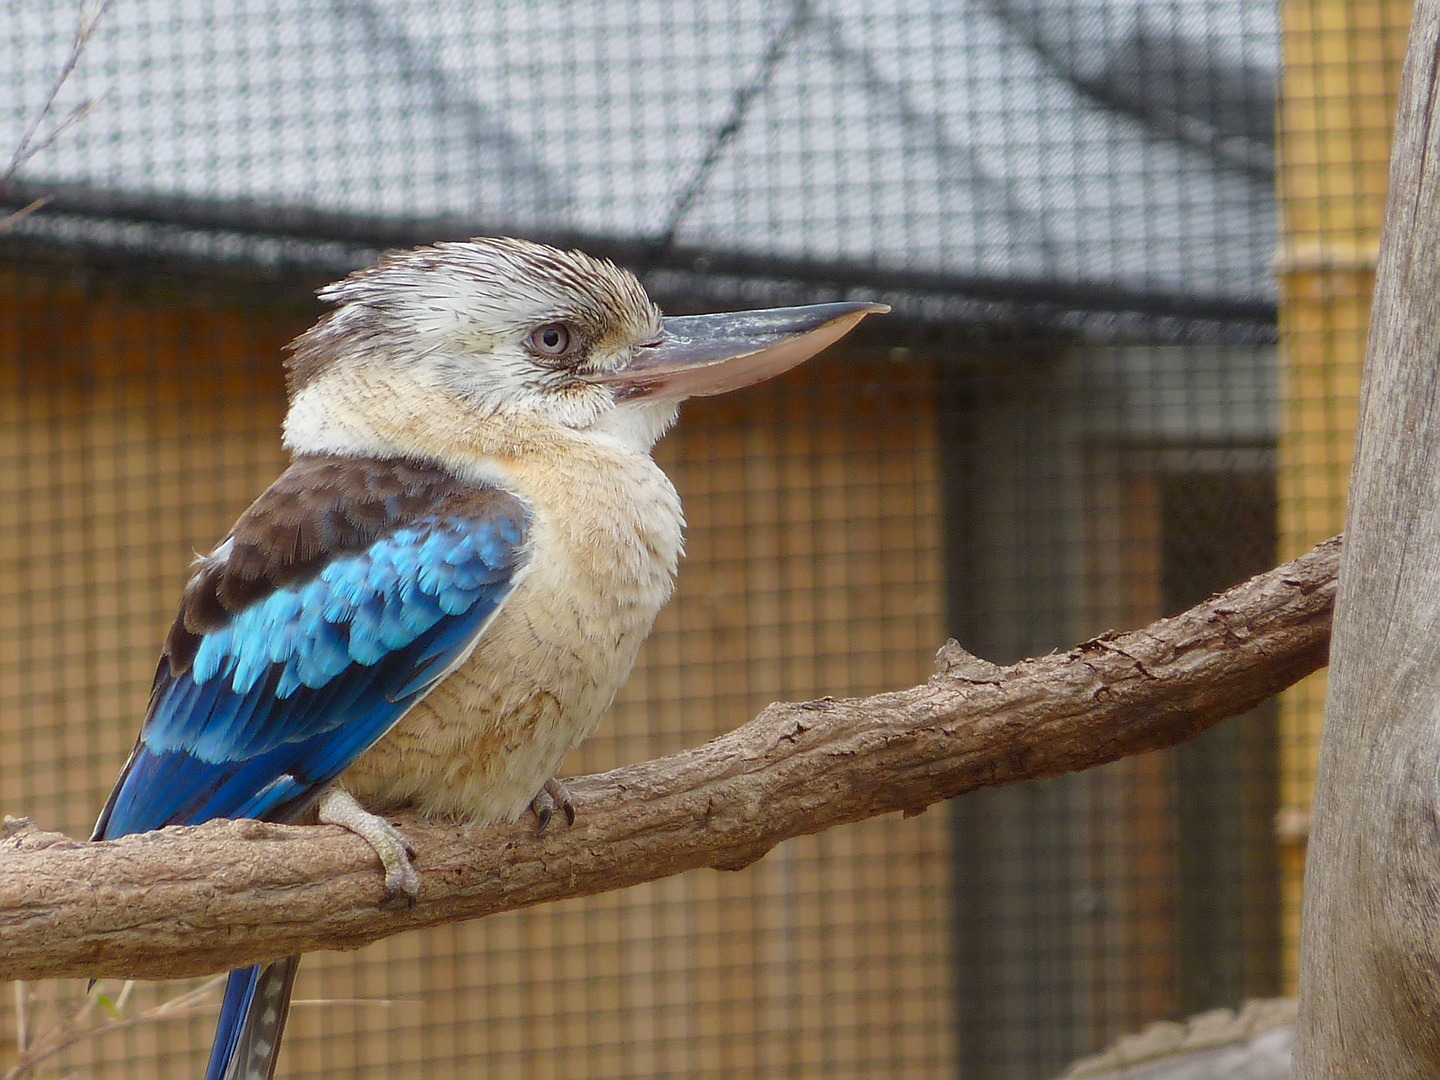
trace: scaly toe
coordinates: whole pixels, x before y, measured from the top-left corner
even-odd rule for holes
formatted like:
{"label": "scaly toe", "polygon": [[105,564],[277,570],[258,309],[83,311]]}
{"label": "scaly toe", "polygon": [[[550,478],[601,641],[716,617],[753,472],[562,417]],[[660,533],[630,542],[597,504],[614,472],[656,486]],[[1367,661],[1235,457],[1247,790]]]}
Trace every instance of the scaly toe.
{"label": "scaly toe", "polygon": [[576,817],[575,805],[572,796],[562,781],[552,778],[545,783],[541,790],[532,801],[531,808],[538,821],[537,835],[544,835],[552,820],[555,809],[559,807],[565,817],[567,826],[574,824]]}
{"label": "scaly toe", "polygon": [[555,807],[555,801],[546,789],[542,789],[532,800],[531,809],[537,820],[537,836],[543,836],[550,825]]}
{"label": "scaly toe", "polygon": [[[387,867],[385,879],[386,894],[384,902],[386,906],[404,906],[412,908],[416,905],[420,884],[419,874],[407,858],[403,862],[391,867]],[[415,854],[406,843],[407,854]]]}
{"label": "scaly toe", "polygon": [[573,826],[576,819],[576,811],[573,799],[565,784],[558,779],[553,778],[546,784],[546,789],[558,803],[564,814],[568,826]]}
{"label": "scaly toe", "polygon": [[321,823],[339,825],[358,835],[370,845],[379,858],[385,873],[385,906],[392,906],[403,899],[406,906],[415,906],[420,886],[420,877],[410,861],[416,851],[406,837],[386,819],[365,810],[347,792],[333,787],[323,795],[317,808]]}

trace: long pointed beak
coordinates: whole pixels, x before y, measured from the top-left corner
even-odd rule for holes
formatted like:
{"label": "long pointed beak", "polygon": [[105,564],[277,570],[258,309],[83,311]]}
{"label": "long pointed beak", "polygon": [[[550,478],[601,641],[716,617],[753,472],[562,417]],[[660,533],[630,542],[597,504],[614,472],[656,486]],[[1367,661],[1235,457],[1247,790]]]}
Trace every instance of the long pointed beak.
{"label": "long pointed beak", "polygon": [[593,381],[615,386],[619,400],[639,399],[672,400],[721,394],[768,379],[793,368],[844,336],[868,314],[889,312],[887,304],[849,302],[753,311],[663,318],[660,341],[639,348],[627,368],[589,378]]}

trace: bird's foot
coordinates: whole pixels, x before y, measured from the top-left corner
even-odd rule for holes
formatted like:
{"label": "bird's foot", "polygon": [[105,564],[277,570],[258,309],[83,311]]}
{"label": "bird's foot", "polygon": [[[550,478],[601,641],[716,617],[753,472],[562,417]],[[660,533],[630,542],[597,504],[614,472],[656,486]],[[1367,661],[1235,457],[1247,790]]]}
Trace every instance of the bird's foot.
{"label": "bird's foot", "polygon": [[419,890],[420,878],[409,859],[416,853],[403,834],[384,818],[366,811],[349,793],[339,788],[331,788],[322,796],[318,806],[319,822],[342,826],[365,840],[377,854],[385,871],[385,904],[390,905],[403,898],[407,906],[414,907]]}
{"label": "bird's foot", "polygon": [[562,781],[553,777],[545,783],[541,790],[532,801],[531,808],[537,819],[537,835],[545,835],[557,806],[561,809],[565,817],[567,825],[573,825],[575,820],[575,806],[571,795]]}

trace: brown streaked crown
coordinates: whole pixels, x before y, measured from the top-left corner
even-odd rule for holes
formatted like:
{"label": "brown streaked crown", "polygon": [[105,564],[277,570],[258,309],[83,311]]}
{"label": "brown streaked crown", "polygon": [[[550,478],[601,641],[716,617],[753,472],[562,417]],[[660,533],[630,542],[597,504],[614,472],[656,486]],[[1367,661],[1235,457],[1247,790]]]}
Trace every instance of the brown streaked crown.
{"label": "brown streaked crown", "polygon": [[649,341],[660,334],[660,313],[634,275],[606,259],[514,238],[477,238],[467,242],[450,242],[384,255],[377,264],[322,289],[318,296],[339,306],[289,345],[288,387],[292,397],[335,361],[340,349],[372,350],[398,344],[441,310],[472,320],[478,330],[520,336],[547,322],[566,322],[580,335],[582,347],[574,351],[574,365],[580,368],[595,349]]}

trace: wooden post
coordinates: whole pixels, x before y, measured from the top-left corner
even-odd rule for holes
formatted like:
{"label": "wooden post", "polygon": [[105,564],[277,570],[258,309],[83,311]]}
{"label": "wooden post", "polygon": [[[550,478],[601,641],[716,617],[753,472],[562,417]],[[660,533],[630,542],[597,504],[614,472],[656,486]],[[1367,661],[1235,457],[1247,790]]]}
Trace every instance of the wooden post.
{"label": "wooden post", "polygon": [[1402,82],[1361,403],[1304,898],[1296,1075],[1299,1080],[1440,1077],[1440,824],[1437,820],[1437,777],[1440,773],[1440,109],[1440,0],[1419,0]]}

